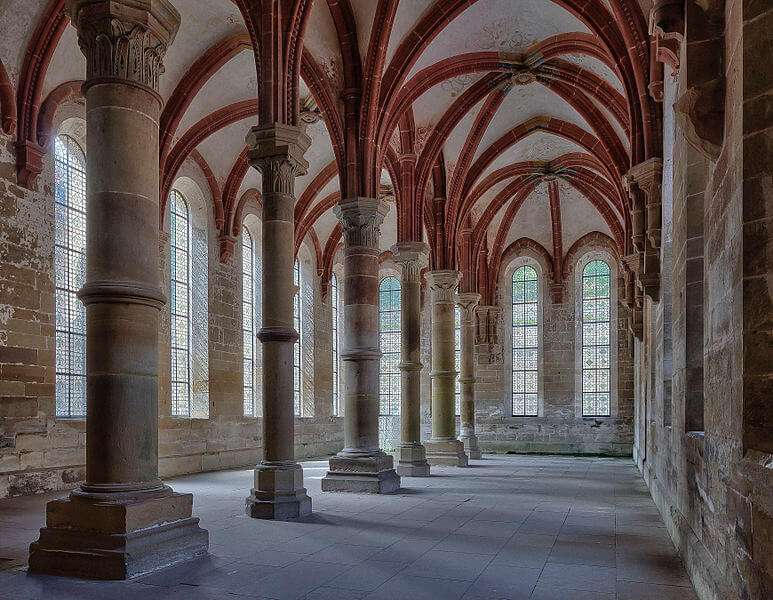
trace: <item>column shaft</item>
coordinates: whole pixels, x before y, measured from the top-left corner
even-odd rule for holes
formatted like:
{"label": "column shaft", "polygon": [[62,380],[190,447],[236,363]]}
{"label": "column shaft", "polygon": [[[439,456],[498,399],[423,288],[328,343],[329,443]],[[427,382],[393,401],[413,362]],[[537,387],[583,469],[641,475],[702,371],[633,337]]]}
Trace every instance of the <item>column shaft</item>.
{"label": "column shaft", "polygon": [[[159,217],[158,122],[162,102],[157,92],[163,56],[179,25],[179,15],[166,0],[140,6],[119,1],[70,0],[70,18],[78,29],[79,43],[87,59],[85,92],[87,129],[87,280],[78,295],[86,307],[86,386],[87,396],[86,481],[66,499],[48,503],[46,525],[30,549],[30,571],[106,579],[125,579],[206,553],[209,537],[192,515],[192,495],[175,493],[158,479],[158,325],[165,298],[160,288],[158,264]],[[126,48],[133,61],[121,55]]]}
{"label": "column shaft", "polygon": [[455,398],[455,383],[457,375],[455,361],[455,296],[460,274],[456,271],[441,270],[428,273],[428,280],[432,296],[432,436],[426,445],[428,462],[432,465],[444,465],[467,466],[468,458],[464,451],[463,445],[456,437]]}
{"label": "column shaft", "polygon": [[431,471],[426,459],[426,452],[421,440],[420,374],[422,366],[420,359],[421,345],[421,270],[427,263],[428,248],[427,244],[406,242],[395,245],[392,250],[395,262],[401,265],[401,403],[401,444],[398,450],[398,460],[397,473],[402,476],[427,476]]}
{"label": "column shaft", "polygon": [[480,299],[480,295],[475,293],[461,293],[459,297],[459,304],[461,311],[461,359],[460,364],[461,402],[461,432],[460,439],[464,445],[465,451],[471,459],[480,459],[481,455],[475,430],[475,396],[474,385],[476,381],[475,374],[474,346],[475,340],[475,311]]}
{"label": "column shaft", "polygon": [[263,346],[263,373],[262,390],[263,412],[263,459],[254,469],[254,486],[246,502],[247,515],[255,518],[290,520],[308,515],[311,511],[311,501],[303,485],[303,470],[294,457],[293,346],[300,337],[293,324],[293,299],[296,291],[293,279],[294,251],[294,179],[306,171],[308,165],[303,156],[311,141],[301,128],[279,124],[253,127],[247,137],[251,164],[261,172],[263,213],[262,226],[262,306],[263,324],[258,336]]}
{"label": "column shaft", "polygon": [[335,209],[344,229],[343,334],[342,369],[345,409],[344,422],[345,448],[329,461],[329,471],[322,481],[322,490],[376,493],[390,493],[399,489],[400,480],[393,468],[393,458],[380,450],[378,432],[379,406],[379,363],[381,354],[379,347],[378,264],[380,226],[386,213],[386,207],[376,199],[358,198],[341,204]]}

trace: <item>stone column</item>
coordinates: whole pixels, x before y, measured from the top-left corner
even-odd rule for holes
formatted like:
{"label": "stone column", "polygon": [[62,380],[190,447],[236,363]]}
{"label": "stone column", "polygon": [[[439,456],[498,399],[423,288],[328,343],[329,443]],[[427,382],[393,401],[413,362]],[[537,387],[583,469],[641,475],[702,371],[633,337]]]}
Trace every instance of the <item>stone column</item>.
{"label": "stone column", "polygon": [[358,198],[343,202],[336,207],[336,213],[342,224],[344,238],[343,325],[342,384],[345,405],[344,424],[345,448],[329,460],[329,471],[321,482],[322,490],[374,493],[392,493],[400,488],[400,479],[393,467],[393,458],[379,449],[379,365],[380,361],[378,288],[379,250],[378,246],[380,227],[387,212],[387,207],[376,199]]}
{"label": "stone column", "polygon": [[432,436],[426,444],[427,460],[432,465],[468,466],[468,458],[464,451],[464,445],[456,438],[455,397],[455,382],[457,374],[455,363],[455,296],[460,277],[457,271],[448,270],[430,271],[427,276],[432,298],[432,338],[431,342],[432,364],[432,396],[431,400],[432,416]]}
{"label": "stone column", "polygon": [[295,519],[311,513],[311,501],[303,485],[303,470],[294,457],[293,344],[300,338],[293,325],[293,300],[296,289],[293,279],[294,251],[294,178],[305,173],[308,165],[303,156],[310,144],[310,139],[300,127],[278,124],[254,127],[247,136],[251,164],[262,173],[262,310],[263,324],[257,336],[263,346],[262,400],[263,404],[263,459],[254,469],[254,486],[246,502],[246,512],[250,517],[279,520]]}
{"label": "stone column", "polygon": [[79,44],[86,57],[87,71],[83,89],[86,100],[87,138],[87,280],[78,295],[86,307],[87,361],[86,481],[67,498],[47,503],[46,525],[30,547],[30,571],[105,579],[125,579],[207,553],[208,535],[192,515],[192,495],[175,493],[158,478],[158,339],[160,312],[165,303],[159,280],[159,115],[162,102],[157,90],[164,55],[179,26],[179,15],[168,0],[138,2],[71,0],[68,4],[70,19],[77,28]]}
{"label": "stone column", "polygon": [[401,371],[401,442],[398,452],[398,460],[397,473],[401,476],[421,477],[430,475],[430,466],[426,459],[426,451],[421,442],[421,389],[420,373],[422,366],[420,359],[421,271],[427,264],[429,248],[424,242],[405,242],[396,244],[392,249],[395,262],[401,265],[401,359],[399,367]]}
{"label": "stone column", "polygon": [[475,430],[475,398],[474,385],[476,381],[475,374],[475,312],[481,297],[479,293],[460,293],[457,300],[461,310],[461,362],[460,366],[461,400],[461,432],[460,439],[463,443],[465,452],[472,459],[480,459],[481,455]]}

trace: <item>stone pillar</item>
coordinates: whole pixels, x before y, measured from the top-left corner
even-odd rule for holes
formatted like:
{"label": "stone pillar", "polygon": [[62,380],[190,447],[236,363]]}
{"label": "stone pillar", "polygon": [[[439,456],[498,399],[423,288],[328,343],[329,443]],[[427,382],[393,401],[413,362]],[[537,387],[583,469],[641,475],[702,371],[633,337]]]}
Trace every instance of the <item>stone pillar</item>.
{"label": "stone pillar", "polygon": [[422,366],[420,359],[421,347],[420,323],[421,315],[421,269],[426,266],[429,249],[424,242],[405,242],[396,244],[392,249],[395,262],[401,265],[401,359],[399,367],[401,371],[401,442],[398,452],[398,460],[397,473],[401,476],[421,477],[430,475],[430,466],[426,459],[426,451],[421,442],[421,388],[420,373]]}
{"label": "stone pillar", "polygon": [[79,45],[88,60],[84,87],[87,121],[87,280],[78,295],[86,307],[87,361],[86,481],[67,498],[47,504],[46,525],[30,548],[30,571],[105,579],[125,579],[201,555],[207,552],[208,536],[192,515],[192,495],[175,493],[158,478],[158,339],[160,312],[166,301],[160,286],[158,262],[159,226],[159,115],[162,102],[157,90],[163,57],[179,26],[179,15],[168,0],[138,2],[71,0],[68,4],[71,21],[78,29]]}
{"label": "stone pillar", "polygon": [[246,512],[250,517],[279,520],[297,519],[311,513],[311,501],[303,485],[303,470],[294,457],[293,352],[293,345],[300,337],[293,324],[293,299],[296,290],[293,279],[294,251],[294,183],[295,177],[305,173],[308,165],[303,156],[310,144],[310,139],[300,127],[278,124],[254,127],[247,136],[247,143],[250,148],[250,163],[262,173],[262,325],[257,338],[262,342],[263,358],[262,396],[263,406],[263,459],[254,469],[254,486],[246,502]]}
{"label": "stone pillar", "polygon": [[432,436],[426,444],[427,460],[432,465],[468,466],[468,458],[464,451],[464,445],[456,438],[455,397],[455,382],[457,374],[455,363],[455,296],[460,277],[457,271],[448,270],[430,271],[427,276],[432,298],[432,338],[431,342],[432,364],[432,396],[431,400],[432,418]]}
{"label": "stone pillar", "polygon": [[343,202],[336,207],[336,213],[343,226],[344,248],[343,312],[344,318],[342,360],[342,388],[345,403],[344,420],[345,448],[329,460],[329,471],[321,482],[322,491],[340,491],[372,493],[392,493],[400,488],[400,479],[393,467],[393,458],[379,449],[379,368],[380,364],[378,287],[379,251],[378,245],[380,228],[387,211],[386,205],[376,199],[357,198]]}
{"label": "stone pillar", "polygon": [[474,385],[476,381],[475,374],[475,312],[481,297],[479,293],[460,293],[457,300],[461,310],[461,357],[460,364],[461,402],[461,432],[460,439],[464,446],[465,453],[472,459],[481,459],[481,453],[475,431],[475,398]]}

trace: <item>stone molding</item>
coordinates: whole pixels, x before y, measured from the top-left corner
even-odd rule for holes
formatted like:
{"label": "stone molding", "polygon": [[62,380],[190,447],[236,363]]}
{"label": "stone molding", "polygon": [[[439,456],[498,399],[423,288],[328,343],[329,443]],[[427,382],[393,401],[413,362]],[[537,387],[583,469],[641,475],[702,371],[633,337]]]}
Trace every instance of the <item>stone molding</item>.
{"label": "stone molding", "polygon": [[163,59],[167,49],[176,35],[180,22],[180,15],[168,0],[69,0],[68,7],[71,20],[77,27],[79,45],[86,59],[87,67],[87,84],[100,80],[118,80],[140,85],[158,93],[160,75],[164,72]]}
{"label": "stone molding", "polygon": [[635,252],[640,254],[639,267],[636,271],[637,277],[644,289],[644,292],[654,300],[658,301],[660,285],[660,256],[662,221],[662,159],[654,157],[632,167],[624,177],[624,185],[629,196],[632,219],[632,238]]}
{"label": "stone molding", "polygon": [[304,128],[276,123],[269,126],[254,126],[247,135],[245,140],[250,149],[249,154],[249,161],[252,166],[261,172],[262,178],[263,196],[270,194],[280,194],[293,197],[295,178],[306,174],[309,165],[304,156],[311,143],[309,136],[304,132]]}
{"label": "stone molding", "polygon": [[335,207],[334,211],[342,225],[345,247],[363,247],[378,251],[380,228],[388,211],[387,205],[380,200],[359,197],[339,204]]}
{"label": "stone molding", "polygon": [[681,45],[684,39],[685,23],[684,0],[656,0],[649,14],[649,33],[653,43],[656,61],[670,65],[675,72],[679,70],[680,62]]}
{"label": "stone molding", "polygon": [[460,272],[452,270],[436,270],[427,273],[427,281],[432,294],[432,299],[434,303],[455,303],[455,297],[460,279]]}
{"label": "stone molding", "polygon": [[461,309],[461,318],[462,324],[469,324],[474,322],[477,307],[479,304],[482,296],[478,293],[464,292],[457,295],[457,303]]}
{"label": "stone molding", "polygon": [[401,266],[401,280],[406,281],[416,282],[420,281],[421,272],[428,264],[429,246],[423,242],[400,242],[392,246],[391,251],[393,255],[393,260]]}
{"label": "stone molding", "polygon": [[77,296],[85,306],[95,303],[114,303],[146,305],[160,310],[166,304],[166,298],[160,288],[147,285],[141,282],[127,281],[96,281],[88,282],[78,291]]}

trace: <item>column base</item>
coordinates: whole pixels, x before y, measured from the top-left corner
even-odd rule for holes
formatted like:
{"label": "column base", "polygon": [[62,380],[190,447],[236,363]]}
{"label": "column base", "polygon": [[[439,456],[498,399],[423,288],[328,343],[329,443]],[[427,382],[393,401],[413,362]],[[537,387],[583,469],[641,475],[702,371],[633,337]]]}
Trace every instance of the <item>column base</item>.
{"label": "column base", "polygon": [[468,467],[468,457],[464,450],[462,442],[456,439],[438,440],[429,439],[425,444],[427,460],[430,465]]}
{"label": "column base", "polygon": [[73,492],[68,498],[49,502],[46,509],[46,527],[41,529],[39,539],[30,545],[29,571],[36,573],[108,580],[124,580],[174,565],[206,554],[208,549],[208,532],[199,527],[199,519],[192,516],[192,494],[179,494],[165,486],[162,490],[140,494],[88,494],[81,491]]}
{"label": "column base", "polygon": [[398,462],[396,469],[397,474],[401,477],[426,477],[430,475],[430,466],[426,459],[426,452],[424,446],[418,442],[413,444],[403,444],[399,447],[397,452]]}
{"label": "column base", "polygon": [[321,481],[321,488],[323,492],[350,492],[357,493],[390,494],[400,490],[400,478],[394,469],[393,457],[380,451],[374,454],[361,456],[355,455],[349,455],[343,452],[329,459],[329,471]]}
{"label": "column base", "polygon": [[464,450],[471,460],[478,460],[482,458],[482,454],[480,450],[477,437],[475,433],[463,434],[460,436],[460,440],[463,444]]}
{"label": "column base", "polygon": [[261,463],[256,466],[254,472],[254,486],[249,497],[245,500],[246,514],[253,518],[284,521],[298,519],[309,515],[312,511],[312,502],[303,485],[303,471],[301,465],[296,463]]}

